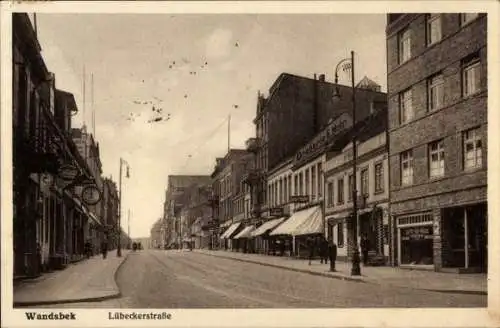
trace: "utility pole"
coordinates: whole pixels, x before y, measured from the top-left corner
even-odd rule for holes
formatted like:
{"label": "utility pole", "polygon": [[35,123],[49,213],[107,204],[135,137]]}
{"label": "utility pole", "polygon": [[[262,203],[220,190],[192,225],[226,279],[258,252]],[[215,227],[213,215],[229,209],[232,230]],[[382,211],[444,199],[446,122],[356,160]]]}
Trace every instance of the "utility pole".
{"label": "utility pole", "polygon": [[122,160],[120,157],[119,177],[119,196],[118,217],[117,223],[118,227],[118,235],[117,252],[117,256],[120,257],[122,256],[121,247],[121,213],[122,197],[121,199],[122,191]]}

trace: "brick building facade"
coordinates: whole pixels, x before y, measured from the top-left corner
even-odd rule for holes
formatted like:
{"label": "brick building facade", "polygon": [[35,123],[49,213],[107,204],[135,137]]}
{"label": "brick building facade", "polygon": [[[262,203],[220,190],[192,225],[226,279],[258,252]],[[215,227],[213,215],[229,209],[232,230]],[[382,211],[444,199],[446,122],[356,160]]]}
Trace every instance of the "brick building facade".
{"label": "brick building facade", "polygon": [[480,270],[486,268],[487,250],[487,37],[487,17],[482,14],[389,14],[386,32],[387,38],[389,124],[389,145],[391,213],[394,221],[394,263],[402,265],[432,265],[435,270]]}

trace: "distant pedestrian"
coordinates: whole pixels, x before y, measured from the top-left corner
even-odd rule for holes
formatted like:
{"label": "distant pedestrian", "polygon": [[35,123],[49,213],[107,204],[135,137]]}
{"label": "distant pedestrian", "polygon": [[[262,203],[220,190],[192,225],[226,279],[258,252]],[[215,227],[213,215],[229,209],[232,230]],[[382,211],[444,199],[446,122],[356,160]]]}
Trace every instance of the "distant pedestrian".
{"label": "distant pedestrian", "polygon": [[308,251],[308,255],[309,265],[311,265],[311,262],[314,256],[314,250],[316,246],[316,243],[314,239],[310,237],[309,239],[308,237],[307,243]]}
{"label": "distant pedestrian", "polygon": [[328,254],[330,261],[330,270],[331,272],[335,272],[337,270],[335,269],[337,254],[337,246],[334,242],[332,238],[330,238],[328,242]]}
{"label": "distant pedestrian", "polygon": [[103,258],[104,259],[106,259],[108,250],[108,245],[106,241],[103,241],[101,244],[101,250]]}
{"label": "distant pedestrian", "polygon": [[366,266],[368,262],[368,252],[370,247],[370,243],[366,235],[367,234],[364,234],[361,239],[360,245],[363,257],[363,264]]}
{"label": "distant pedestrian", "polygon": [[88,242],[85,242],[84,247],[84,252],[87,258],[87,259],[91,257],[92,255],[92,245],[90,241],[86,241]]}
{"label": "distant pedestrian", "polygon": [[329,248],[328,242],[324,236],[323,235],[320,239],[320,254],[321,258],[320,262],[323,263],[328,264],[328,246]]}

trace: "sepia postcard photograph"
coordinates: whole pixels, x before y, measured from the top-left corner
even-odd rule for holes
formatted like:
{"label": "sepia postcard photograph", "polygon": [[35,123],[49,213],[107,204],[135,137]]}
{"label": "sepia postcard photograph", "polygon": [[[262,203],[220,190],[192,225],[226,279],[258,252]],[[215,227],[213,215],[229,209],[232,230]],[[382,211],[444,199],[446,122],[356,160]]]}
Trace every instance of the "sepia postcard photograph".
{"label": "sepia postcard photograph", "polygon": [[2,327],[96,326],[249,327],[430,327],[500,327],[498,272],[500,268],[498,186],[498,110],[499,3],[494,1],[294,2],[60,1],[1,3],[1,121]]}

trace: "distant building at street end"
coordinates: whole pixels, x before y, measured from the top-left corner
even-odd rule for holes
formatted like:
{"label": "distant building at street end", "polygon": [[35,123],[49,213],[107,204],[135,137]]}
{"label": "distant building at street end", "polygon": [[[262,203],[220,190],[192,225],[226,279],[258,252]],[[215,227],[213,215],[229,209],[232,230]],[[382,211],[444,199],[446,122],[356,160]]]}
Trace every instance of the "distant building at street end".
{"label": "distant building at street end", "polygon": [[153,225],[151,228],[150,233],[150,243],[149,247],[153,249],[158,249],[163,247],[162,232],[162,228],[163,218],[159,218]]}
{"label": "distant building at street end", "polygon": [[389,119],[390,208],[393,218],[394,236],[393,245],[395,252],[392,260],[395,265],[428,266],[438,271],[485,271],[487,267],[487,83],[487,15],[478,13],[436,14],[389,14],[387,29],[387,52]]}

